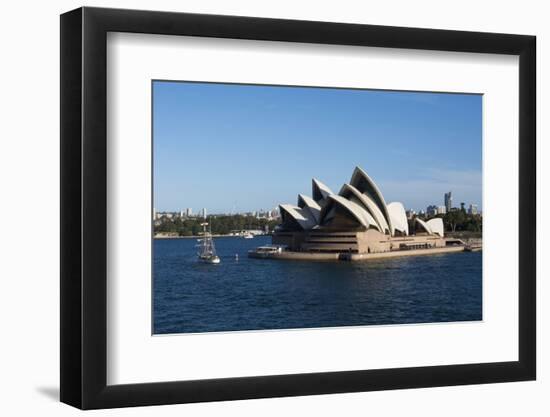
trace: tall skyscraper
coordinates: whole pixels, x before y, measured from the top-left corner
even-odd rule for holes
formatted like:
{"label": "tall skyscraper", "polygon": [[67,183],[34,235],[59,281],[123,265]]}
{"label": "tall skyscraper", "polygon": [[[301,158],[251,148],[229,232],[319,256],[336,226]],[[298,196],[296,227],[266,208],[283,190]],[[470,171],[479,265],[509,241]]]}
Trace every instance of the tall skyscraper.
{"label": "tall skyscraper", "polygon": [[468,213],[472,215],[474,215],[478,214],[478,209],[477,205],[473,204],[470,204],[469,206]]}
{"label": "tall skyscraper", "polygon": [[447,214],[448,213],[451,211],[452,205],[452,194],[450,190],[449,192],[444,194],[444,203],[446,210]]}
{"label": "tall skyscraper", "polygon": [[187,208],[186,211],[186,215],[187,217],[191,217],[192,215],[192,208]]}
{"label": "tall skyscraper", "polygon": [[206,208],[203,208],[202,211],[202,216],[205,220],[207,216],[207,212]]}

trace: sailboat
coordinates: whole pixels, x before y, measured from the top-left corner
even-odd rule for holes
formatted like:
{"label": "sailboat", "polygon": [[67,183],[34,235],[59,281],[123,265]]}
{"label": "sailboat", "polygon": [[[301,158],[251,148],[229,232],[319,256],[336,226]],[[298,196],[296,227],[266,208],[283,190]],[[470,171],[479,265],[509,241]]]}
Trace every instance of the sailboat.
{"label": "sailboat", "polygon": [[207,231],[206,226],[209,224],[205,222],[200,224],[203,228],[203,235],[202,239],[199,239],[199,243],[197,246],[199,247],[198,254],[198,258],[200,262],[212,264],[219,264],[221,259],[217,256],[214,244],[210,230]]}

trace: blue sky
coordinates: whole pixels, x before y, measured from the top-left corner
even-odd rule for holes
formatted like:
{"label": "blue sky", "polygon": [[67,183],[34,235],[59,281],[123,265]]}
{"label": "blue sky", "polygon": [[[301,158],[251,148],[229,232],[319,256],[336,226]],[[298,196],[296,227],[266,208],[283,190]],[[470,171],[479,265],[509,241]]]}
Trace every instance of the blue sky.
{"label": "blue sky", "polygon": [[209,213],[240,212],[274,208],[279,203],[296,203],[297,193],[311,194],[311,178],[316,177],[337,193],[343,183],[348,182],[356,165],[361,166],[379,186],[387,202],[401,201],[407,209],[425,209],[428,204],[443,205],[443,193],[452,190],[454,205],[475,203],[482,209],[482,96],[478,95],[293,87],[154,81],[153,88],[154,205],[158,211],[175,211],[191,207],[196,212],[205,206]]}

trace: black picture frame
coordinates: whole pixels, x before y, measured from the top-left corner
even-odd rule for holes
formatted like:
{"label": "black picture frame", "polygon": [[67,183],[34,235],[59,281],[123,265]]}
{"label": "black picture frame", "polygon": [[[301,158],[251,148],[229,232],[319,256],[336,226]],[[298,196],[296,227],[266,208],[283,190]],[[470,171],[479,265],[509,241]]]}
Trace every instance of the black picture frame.
{"label": "black picture frame", "polygon": [[[61,401],[82,409],[89,409],[321,394],[534,380],[536,376],[536,163],[536,38],[531,36],[288,20],[163,12],[94,8],[84,7],[61,15],[61,304],[60,312],[61,326]],[[506,362],[299,374],[119,385],[107,386],[107,304],[106,266],[107,248],[107,180],[106,41],[108,32],[122,32],[328,44],[517,55],[519,59],[519,298],[519,361]]]}

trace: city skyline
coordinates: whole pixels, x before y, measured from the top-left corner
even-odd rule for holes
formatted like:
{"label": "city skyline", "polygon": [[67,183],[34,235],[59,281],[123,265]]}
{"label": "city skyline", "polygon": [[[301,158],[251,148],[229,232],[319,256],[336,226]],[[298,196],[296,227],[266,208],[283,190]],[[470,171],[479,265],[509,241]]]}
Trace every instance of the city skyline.
{"label": "city skyline", "polygon": [[[256,215],[272,213],[274,210],[278,210],[278,206],[271,208],[260,208],[249,210],[225,212],[210,212],[207,207],[199,208],[199,212],[194,212],[194,208],[188,207],[172,210],[158,210],[153,207],[153,214],[172,213],[180,213],[180,217],[202,217],[205,209],[208,215],[244,215],[251,214]],[[407,212],[411,211],[416,214],[429,212],[431,207],[437,211],[437,214],[444,214],[450,210],[445,204],[428,204],[426,207],[417,209],[411,208],[404,206]],[[481,214],[480,205],[475,202],[460,202],[459,206],[453,205],[450,206],[451,209],[460,209],[463,203],[465,211],[471,214]],[[448,193],[444,193],[444,203],[446,203],[445,197]]]}
{"label": "city skyline", "polygon": [[365,166],[385,192],[387,201],[401,200],[407,209],[424,210],[430,205],[444,206],[443,195],[452,189],[455,206],[460,202],[476,205],[482,212],[481,135],[481,99],[479,95],[261,86],[169,82],[154,82],[154,204],[157,211],[177,212],[189,207],[198,210],[204,207],[211,213],[251,212],[276,206],[283,201],[292,201],[296,194],[310,194],[312,176],[317,178],[337,192],[351,165]]}

